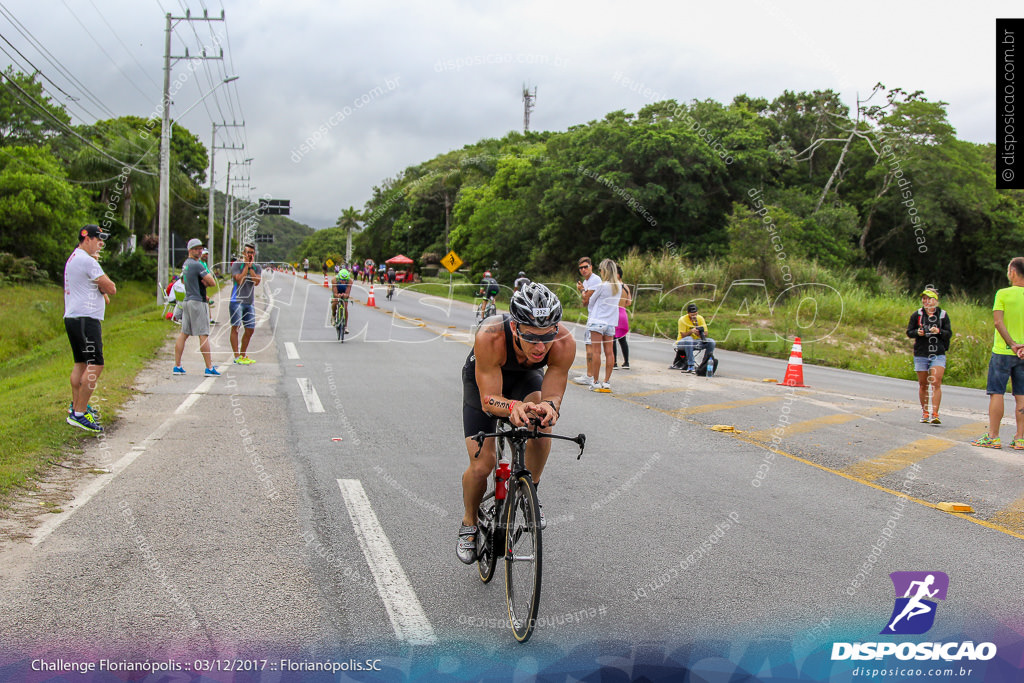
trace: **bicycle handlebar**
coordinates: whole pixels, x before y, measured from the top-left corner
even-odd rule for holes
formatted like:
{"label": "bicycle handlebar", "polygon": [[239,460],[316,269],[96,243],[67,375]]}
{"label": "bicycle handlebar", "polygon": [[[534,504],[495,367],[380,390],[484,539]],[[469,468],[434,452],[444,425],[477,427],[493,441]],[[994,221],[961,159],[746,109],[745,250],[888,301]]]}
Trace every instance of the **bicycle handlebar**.
{"label": "bicycle handlebar", "polygon": [[585,449],[586,435],[581,433],[574,437],[563,436],[539,431],[540,422],[535,418],[530,419],[531,427],[513,427],[507,418],[496,418],[504,424],[508,425],[508,429],[497,431],[493,433],[478,432],[475,436],[469,437],[477,441],[479,447],[473,458],[479,457],[485,439],[495,437],[505,437],[514,441],[545,438],[570,441],[576,443],[580,449],[576,459],[580,460]]}

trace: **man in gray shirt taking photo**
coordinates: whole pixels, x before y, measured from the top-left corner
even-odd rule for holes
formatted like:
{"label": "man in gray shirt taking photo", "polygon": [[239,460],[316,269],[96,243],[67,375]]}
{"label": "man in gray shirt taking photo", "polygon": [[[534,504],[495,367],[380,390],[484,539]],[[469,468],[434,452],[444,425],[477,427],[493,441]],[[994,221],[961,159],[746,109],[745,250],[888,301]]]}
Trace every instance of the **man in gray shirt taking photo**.
{"label": "man in gray shirt taking photo", "polygon": [[173,375],[182,375],[186,374],[182,364],[182,357],[186,340],[190,336],[198,336],[206,368],[204,374],[208,376],[220,376],[218,370],[212,365],[209,341],[209,313],[204,288],[215,286],[216,280],[199,259],[203,244],[199,239],[192,239],[187,243],[188,255],[182,270],[182,278],[186,292],[182,315],[182,327],[175,344],[175,364],[173,370]]}

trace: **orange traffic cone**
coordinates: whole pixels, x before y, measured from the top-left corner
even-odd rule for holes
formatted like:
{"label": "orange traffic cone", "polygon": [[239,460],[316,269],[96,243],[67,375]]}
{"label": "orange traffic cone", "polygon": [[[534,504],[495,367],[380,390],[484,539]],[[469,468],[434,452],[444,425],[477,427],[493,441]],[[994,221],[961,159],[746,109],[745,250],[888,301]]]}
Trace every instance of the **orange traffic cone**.
{"label": "orange traffic cone", "polygon": [[805,387],[803,380],[802,347],[800,338],[796,337],[794,341],[784,378],[780,384],[784,386],[801,387]]}
{"label": "orange traffic cone", "polygon": [[325,288],[329,288],[329,284],[328,277],[326,274],[324,277],[323,287]]}
{"label": "orange traffic cone", "polygon": [[371,307],[375,307],[375,303],[374,288],[373,284],[371,283],[368,297],[366,306]]}

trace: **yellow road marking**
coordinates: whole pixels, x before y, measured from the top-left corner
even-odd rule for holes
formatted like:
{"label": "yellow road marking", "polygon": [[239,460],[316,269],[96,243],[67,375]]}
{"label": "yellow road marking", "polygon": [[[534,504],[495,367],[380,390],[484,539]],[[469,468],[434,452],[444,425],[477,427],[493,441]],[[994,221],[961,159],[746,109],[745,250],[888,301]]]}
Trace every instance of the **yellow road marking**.
{"label": "yellow road marking", "polygon": [[928,437],[888,451],[875,458],[858,462],[846,467],[842,471],[853,476],[871,481],[876,481],[887,475],[901,470],[911,465],[955,446],[956,442],[944,438]]}
{"label": "yellow road marking", "polygon": [[784,400],[785,396],[764,396],[764,397],[712,404],[706,404],[687,408],[679,409],[675,414],[682,415],[690,415],[702,413],[755,405],[777,402]]}
{"label": "yellow road marking", "polygon": [[[1024,497],[993,516],[993,521],[959,515],[960,519],[1024,540]],[[814,462],[771,446],[770,451],[789,459],[844,478],[849,480],[930,508],[938,510],[937,504],[897,491],[867,480]],[[656,410],[668,416],[678,419],[683,419],[675,412],[634,401],[621,395],[616,395],[617,399],[646,408]],[[751,438],[751,433],[737,433],[725,434],[730,437],[747,442],[759,447],[765,447],[761,440]],[[695,420],[686,420],[694,424],[702,426]],[[858,416],[850,416],[851,420]],[[972,426],[967,424],[964,429]],[[1020,523],[1014,523],[1018,518]]]}
{"label": "yellow road marking", "polygon": [[652,390],[641,392],[622,393],[618,396],[627,397],[642,397],[663,394],[684,392],[693,388],[689,386],[681,386],[676,388]]}
{"label": "yellow road marking", "polygon": [[1021,497],[1009,505],[996,512],[990,519],[991,522],[1013,528],[1018,529],[1024,529],[1024,497]]}
{"label": "yellow road marking", "polygon": [[[838,413],[791,424],[783,428],[780,438],[787,438],[792,436],[817,430],[827,426],[843,424],[861,418],[861,415],[849,413]],[[763,442],[770,441],[776,434],[776,428],[747,432],[747,438],[754,441]]]}
{"label": "yellow road marking", "polygon": [[949,439],[954,439],[959,441],[960,438],[971,436],[977,437],[987,432],[989,426],[985,423],[978,422],[976,423],[970,423],[951,429],[943,429],[941,433],[945,437]]}

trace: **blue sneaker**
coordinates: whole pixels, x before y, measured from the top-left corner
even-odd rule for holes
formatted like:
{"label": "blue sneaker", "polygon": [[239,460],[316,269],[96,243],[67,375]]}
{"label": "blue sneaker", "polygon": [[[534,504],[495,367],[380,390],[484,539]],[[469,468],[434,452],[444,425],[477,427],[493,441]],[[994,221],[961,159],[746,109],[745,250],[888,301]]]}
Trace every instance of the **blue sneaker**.
{"label": "blue sneaker", "polygon": [[219,376],[222,374],[214,367],[206,368],[204,374],[207,376]]}
{"label": "blue sneaker", "polygon": [[173,369],[172,373],[176,375],[182,375],[186,374],[185,369],[181,366],[175,366]]}
{"label": "blue sneaker", "polygon": [[104,429],[95,418],[87,412],[80,417],[75,416],[73,413],[67,416],[66,421],[69,425],[75,426],[90,433],[101,433]]}

